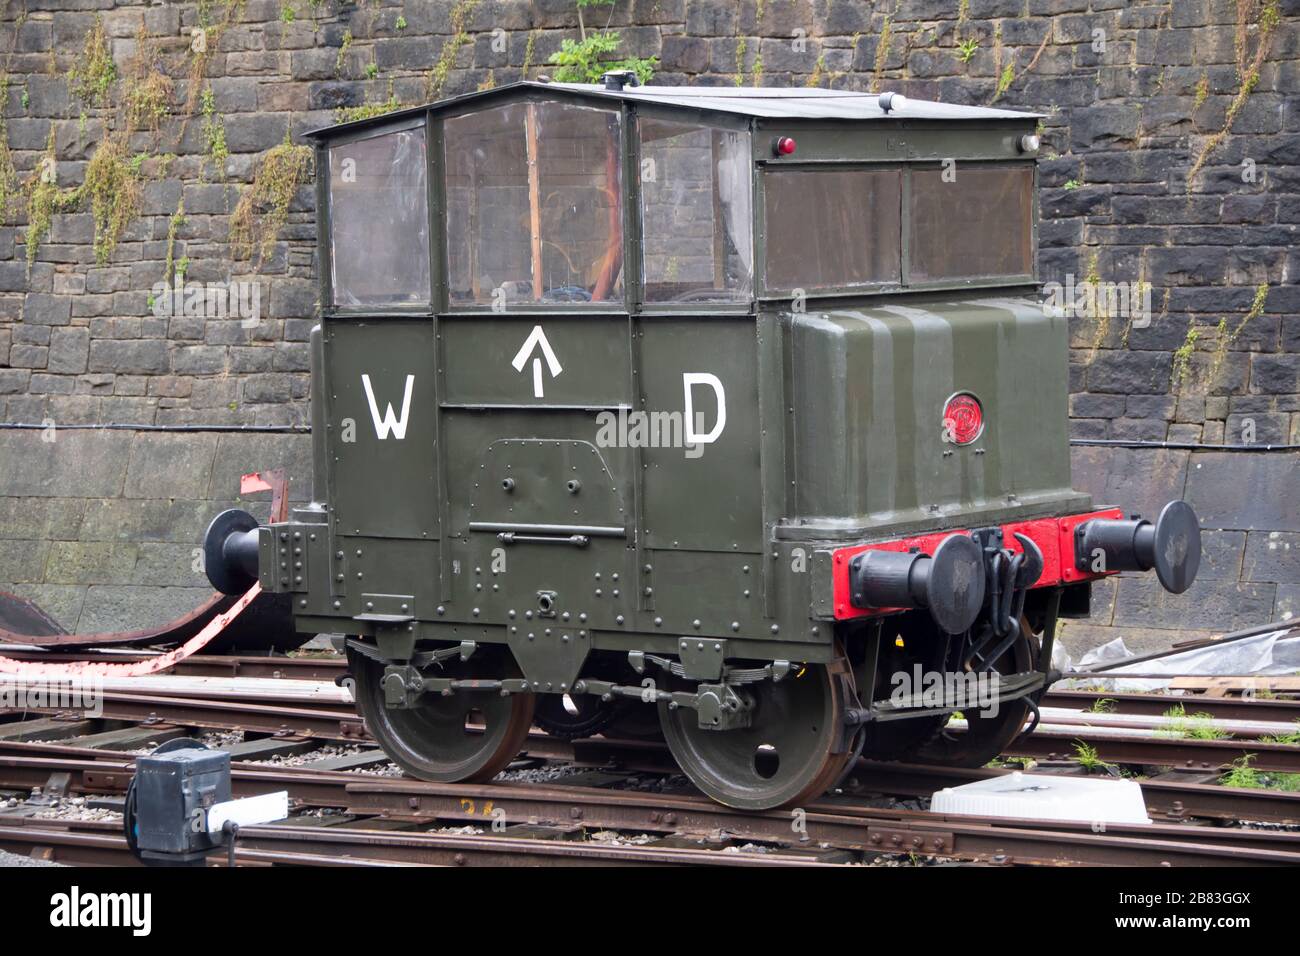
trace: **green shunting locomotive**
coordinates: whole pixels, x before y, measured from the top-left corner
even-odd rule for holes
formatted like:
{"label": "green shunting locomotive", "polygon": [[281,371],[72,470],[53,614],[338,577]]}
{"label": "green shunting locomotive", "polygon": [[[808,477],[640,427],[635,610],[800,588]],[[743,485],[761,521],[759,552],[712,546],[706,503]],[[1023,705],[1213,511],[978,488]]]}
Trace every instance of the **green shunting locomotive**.
{"label": "green shunting locomotive", "polygon": [[1057,618],[1088,614],[1091,581],[1122,570],[1155,570],[1166,590],[1184,592],[1200,564],[1199,522],[1184,501],[1170,502],[1153,522],[1125,515],[1071,489],[1067,421],[1067,319],[1041,303],[1036,276],[1036,116],[827,89],[641,88],[630,74],[609,73],[601,86],[525,82],[310,133],[316,149],[322,318],[311,339],[315,501],[262,528],[241,512],[220,515],[209,530],[207,571],[219,590],[289,593],[299,630],[344,633],[359,706],[374,737],[408,774],[435,781],[486,781],[515,758],[532,726],[560,736],[660,736],[698,789],[728,806],[758,810],[810,801],[837,783],[858,756],[972,766],[993,758],[1038,714]]}

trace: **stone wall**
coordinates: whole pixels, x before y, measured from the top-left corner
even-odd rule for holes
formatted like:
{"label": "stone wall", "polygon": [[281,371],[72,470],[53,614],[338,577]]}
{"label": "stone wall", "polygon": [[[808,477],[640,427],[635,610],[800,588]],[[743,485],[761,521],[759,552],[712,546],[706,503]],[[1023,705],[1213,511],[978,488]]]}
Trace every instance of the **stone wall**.
{"label": "stone wall", "polygon": [[[203,0],[178,3],[101,0],[18,0],[0,5],[0,70],[3,74],[0,210],[0,422],[281,425],[306,421],[308,333],[316,311],[313,192],[307,180],[292,188],[287,220],[260,262],[232,254],[232,214],[277,144],[335,120],[338,110],[392,102],[409,104],[552,72],[546,61],[579,27],[574,0]],[[1071,411],[1076,438],[1221,444],[1300,443],[1300,171],[1300,0],[617,0],[611,8],[587,8],[587,26],[618,29],[624,54],[658,57],[656,83],[706,85],[801,85],[903,92],[914,97],[1042,111],[1040,270],[1045,283],[1122,283],[1152,302],[1149,316],[1086,308],[1072,325]],[[85,448],[92,467],[66,457],[43,492],[23,478],[51,453],[28,433],[0,434],[0,535],[26,544],[0,548],[0,586],[78,589],[49,595],[72,625],[104,619],[75,602],[101,587],[181,586],[151,544],[193,545],[204,515],[176,514],[175,531],[150,540],[166,508],[211,510],[235,495],[220,448],[232,436],[62,433],[53,448]],[[1295,498],[1296,452],[1190,454],[1084,448],[1077,454],[1078,484],[1105,499],[1164,485],[1171,466],[1189,489],[1213,462],[1241,507],[1216,512],[1228,550],[1211,564],[1236,590],[1206,598],[1210,607],[1236,600],[1255,617],[1282,613],[1295,568],[1255,560],[1295,541],[1295,504],[1277,520],[1251,513],[1242,475]],[[45,173],[66,196],[87,180],[88,167],[111,132],[140,199],[104,262],[97,261],[95,204],[90,196],[52,211],[44,238],[31,249],[30,193]],[[182,263],[189,282],[257,284],[259,322],[159,312],[155,287]],[[1097,621],[1122,627],[1229,626],[1224,620],[1178,618],[1124,587]],[[150,450],[173,441],[199,449],[195,483],[154,495],[172,479]],[[91,581],[112,543],[139,547],[126,579]],[[111,530],[93,512],[136,508],[142,523]],[[276,464],[277,444],[240,460],[249,469]],[[112,72],[86,41],[101,29]],[[156,464],[162,486],[130,479]],[[95,453],[118,483],[100,488]]]}

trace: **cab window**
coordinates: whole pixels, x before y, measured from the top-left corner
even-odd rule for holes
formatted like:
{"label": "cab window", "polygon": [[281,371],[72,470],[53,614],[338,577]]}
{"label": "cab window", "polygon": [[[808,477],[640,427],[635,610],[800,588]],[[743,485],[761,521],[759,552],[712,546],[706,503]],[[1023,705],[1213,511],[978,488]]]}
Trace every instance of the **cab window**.
{"label": "cab window", "polygon": [[642,210],[644,300],[648,303],[707,301],[747,301],[751,298],[753,269],[751,199],[751,159],[748,133],[643,118],[639,121]]}
{"label": "cab window", "polygon": [[898,283],[901,277],[901,171],[897,169],[770,170],[764,177],[766,256],[766,287],[773,291],[835,289]]}
{"label": "cab window", "polygon": [[1032,227],[1034,175],[1033,166],[974,167],[958,162],[952,175],[945,176],[943,169],[915,169],[912,175],[910,203],[910,281],[919,282],[1003,276],[1025,276],[1033,273]]}
{"label": "cab window", "polygon": [[513,104],[449,118],[445,122],[448,282],[451,305],[621,303],[623,295],[623,250],[619,111],[550,102]]}
{"label": "cab window", "polygon": [[407,306],[426,305],[430,302],[429,234],[426,180],[427,160],[424,128],[420,127],[381,134],[331,147],[328,153],[332,304],[341,307]]}

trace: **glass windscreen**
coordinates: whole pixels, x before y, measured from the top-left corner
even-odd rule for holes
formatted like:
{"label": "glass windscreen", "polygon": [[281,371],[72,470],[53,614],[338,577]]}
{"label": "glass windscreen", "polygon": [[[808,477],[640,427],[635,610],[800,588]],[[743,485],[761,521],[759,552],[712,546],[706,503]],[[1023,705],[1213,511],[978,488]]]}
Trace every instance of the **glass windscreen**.
{"label": "glass windscreen", "polygon": [[348,307],[424,305],[430,302],[429,235],[426,174],[427,168],[425,133],[422,127],[379,135],[332,147],[328,150],[332,293],[334,306]]}
{"label": "glass windscreen", "polygon": [[750,168],[752,163],[748,133],[643,118],[639,121],[642,206],[644,302],[748,301],[751,295],[753,266]]}
{"label": "glass windscreen", "polygon": [[766,287],[773,291],[829,289],[900,282],[901,275],[901,172],[896,169],[821,169],[813,170],[772,170],[765,174]]}
{"label": "glass windscreen", "polygon": [[623,250],[620,115],[617,111],[551,102],[513,104],[446,119],[445,131],[449,297],[453,305],[483,305],[621,302],[623,295]]}
{"label": "glass windscreen", "polygon": [[1034,173],[1032,165],[975,168],[959,163],[946,181],[942,169],[916,169],[912,174],[910,205],[910,281],[918,282],[950,279],[1030,275],[1033,271],[1032,229]]}

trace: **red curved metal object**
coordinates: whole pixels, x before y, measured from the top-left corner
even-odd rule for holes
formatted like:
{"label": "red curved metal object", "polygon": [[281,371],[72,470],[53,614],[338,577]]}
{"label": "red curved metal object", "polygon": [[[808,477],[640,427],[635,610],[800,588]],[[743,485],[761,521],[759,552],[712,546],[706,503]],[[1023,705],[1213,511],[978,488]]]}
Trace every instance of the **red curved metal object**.
{"label": "red curved metal object", "polygon": [[53,664],[15,660],[0,656],[0,673],[21,675],[27,677],[78,677],[95,675],[129,677],[158,673],[199,651],[223,632],[261,593],[260,583],[255,583],[248,591],[237,597],[218,596],[233,602],[225,610],[211,617],[199,631],[181,645],[168,653],[136,662],[117,664],[98,662],[76,662]]}
{"label": "red curved metal object", "polygon": [[69,634],[32,601],[0,591],[0,643],[22,644],[65,649],[105,646],[144,646],[156,644],[183,643],[198,633],[215,617],[231,607],[238,598],[216,593],[198,607],[177,619],[158,627],[119,632],[103,632],[87,634]]}

